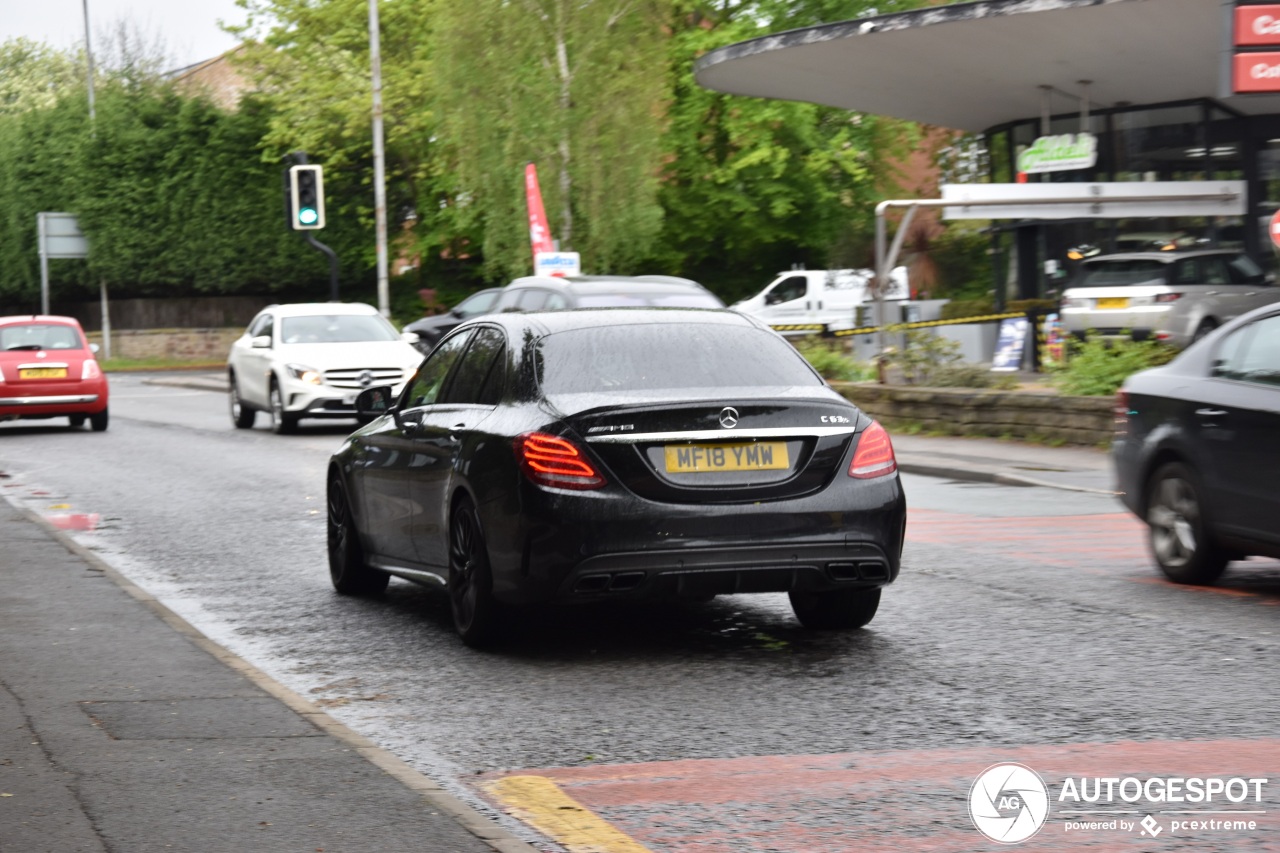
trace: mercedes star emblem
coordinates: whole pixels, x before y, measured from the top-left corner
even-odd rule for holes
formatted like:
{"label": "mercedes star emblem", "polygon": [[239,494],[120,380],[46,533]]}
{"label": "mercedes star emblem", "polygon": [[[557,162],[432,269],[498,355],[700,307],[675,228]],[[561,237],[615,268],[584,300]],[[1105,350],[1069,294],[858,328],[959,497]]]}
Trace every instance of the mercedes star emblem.
{"label": "mercedes star emblem", "polygon": [[719,423],[723,428],[730,429],[738,425],[739,417],[737,410],[732,407],[725,407],[721,412],[719,416]]}

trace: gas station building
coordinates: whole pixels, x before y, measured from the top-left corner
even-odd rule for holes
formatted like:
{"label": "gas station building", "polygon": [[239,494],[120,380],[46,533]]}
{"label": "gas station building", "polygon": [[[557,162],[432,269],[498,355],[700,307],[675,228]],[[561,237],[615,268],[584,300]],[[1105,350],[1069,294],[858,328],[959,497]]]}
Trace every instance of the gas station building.
{"label": "gas station building", "polygon": [[1207,213],[1173,202],[1164,216],[1146,207],[1130,215],[1114,206],[1100,215],[1054,214],[1032,207],[999,216],[997,245],[1011,250],[1013,298],[1041,296],[1060,285],[1071,253],[1199,244],[1243,249],[1272,271],[1278,258],[1269,225],[1280,206],[1280,4],[1222,0],[984,0],[853,20],[785,32],[724,47],[701,57],[694,70],[700,85],[726,93],[819,103],[979,135],[987,151],[977,183],[1037,185],[1048,196],[1064,191],[1051,185],[1150,182],[1155,186],[1205,187],[1205,181],[1239,188],[1236,204]]}

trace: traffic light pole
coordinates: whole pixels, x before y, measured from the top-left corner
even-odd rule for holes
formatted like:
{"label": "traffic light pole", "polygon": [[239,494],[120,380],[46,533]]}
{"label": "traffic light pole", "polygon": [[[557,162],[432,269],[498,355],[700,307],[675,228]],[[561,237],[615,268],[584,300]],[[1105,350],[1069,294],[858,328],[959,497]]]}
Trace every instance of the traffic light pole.
{"label": "traffic light pole", "polygon": [[338,261],[336,254],[330,247],[315,239],[310,231],[304,232],[307,241],[310,245],[328,256],[330,264],[330,301],[335,302],[339,301],[339,284]]}

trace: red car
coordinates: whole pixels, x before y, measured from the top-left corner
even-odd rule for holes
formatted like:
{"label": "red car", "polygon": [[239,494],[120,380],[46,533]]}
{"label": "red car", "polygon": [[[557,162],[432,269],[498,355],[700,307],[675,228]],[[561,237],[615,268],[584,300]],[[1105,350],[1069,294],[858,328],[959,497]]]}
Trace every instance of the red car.
{"label": "red car", "polygon": [[68,417],[72,427],[81,427],[88,419],[94,431],[105,431],[108,425],[108,382],[78,322],[70,317],[34,315],[0,317],[0,420]]}

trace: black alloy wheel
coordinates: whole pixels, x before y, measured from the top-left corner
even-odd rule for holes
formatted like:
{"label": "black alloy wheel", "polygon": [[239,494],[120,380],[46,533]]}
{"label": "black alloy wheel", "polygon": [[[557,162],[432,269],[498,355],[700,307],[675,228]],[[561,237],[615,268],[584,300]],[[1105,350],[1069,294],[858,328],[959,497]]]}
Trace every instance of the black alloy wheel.
{"label": "black alloy wheel", "polygon": [[492,576],[484,536],[474,507],[469,499],[462,499],[454,510],[450,526],[448,591],[455,630],[466,645],[477,647],[486,645],[497,638],[501,614],[498,603],[492,598]]}
{"label": "black alloy wheel", "polygon": [[100,432],[107,430],[109,422],[109,416],[108,409],[104,408],[101,412],[89,416],[90,426],[93,431]]}
{"label": "black alloy wheel", "polygon": [[367,565],[356,527],[352,515],[347,491],[339,476],[335,475],[330,479],[327,495],[328,512],[327,521],[327,534],[328,556],[331,580],[336,592],[348,595],[371,595],[383,592],[389,583],[390,576]]}
{"label": "black alloy wheel", "polygon": [[285,409],[281,390],[278,382],[273,379],[270,388],[270,401],[273,431],[277,434],[292,434],[297,430],[298,416],[289,414]]}
{"label": "black alloy wheel", "polygon": [[238,389],[238,384],[234,376],[231,376],[229,386],[229,405],[232,422],[237,429],[248,429],[253,427],[256,417],[256,410],[242,402]]}
{"label": "black alloy wheel", "polygon": [[1212,584],[1223,574],[1229,557],[1213,540],[1207,528],[1198,482],[1190,468],[1181,462],[1171,462],[1160,467],[1152,477],[1147,492],[1149,496],[1146,518],[1149,528],[1149,543],[1153,556],[1163,572],[1172,581],[1187,584]]}
{"label": "black alloy wheel", "polygon": [[881,588],[862,588],[825,591],[791,591],[789,596],[793,611],[800,622],[806,629],[827,630],[848,630],[861,628],[873,619],[877,611],[881,595]]}

